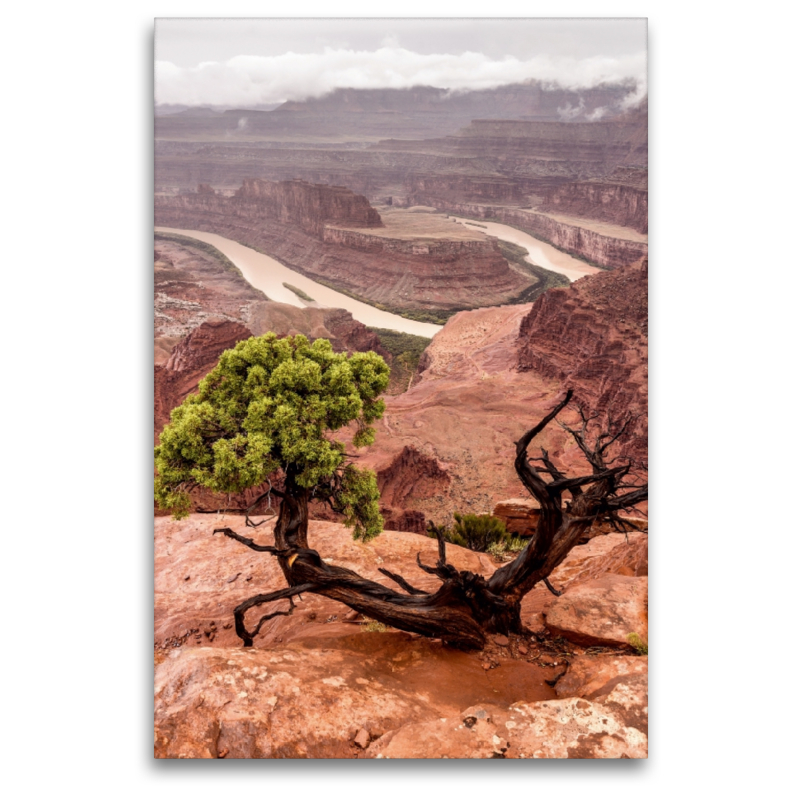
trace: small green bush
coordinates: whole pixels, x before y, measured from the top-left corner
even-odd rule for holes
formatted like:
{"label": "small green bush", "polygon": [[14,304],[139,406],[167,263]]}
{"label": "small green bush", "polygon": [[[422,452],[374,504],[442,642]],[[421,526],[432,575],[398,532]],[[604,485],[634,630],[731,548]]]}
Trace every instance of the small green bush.
{"label": "small green bush", "polygon": [[505,545],[510,542],[511,538],[506,529],[504,522],[498,518],[491,515],[463,515],[454,514],[455,523],[454,530],[460,537],[464,539],[468,548],[474,551],[486,552],[489,546],[496,543],[501,543]]}
{"label": "small green bush", "polygon": [[626,638],[629,643],[636,651],[638,655],[648,655],[648,644],[638,633],[631,633],[626,636]]}
{"label": "small green bush", "polygon": [[512,538],[508,533],[502,520],[491,515],[476,515],[470,514],[464,515],[454,514],[455,523],[453,527],[437,526],[430,522],[428,529],[428,535],[435,539],[437,527],[443,534],[445,541],[479,552],[501,553],[511,544]]}
{"label": "small green bush", "polygon": [[364,632],[376,632],[381,633],[387,631],[388,627],[384,624],[375,620],[370,619],[366,619],[361,623],[361,627]]}

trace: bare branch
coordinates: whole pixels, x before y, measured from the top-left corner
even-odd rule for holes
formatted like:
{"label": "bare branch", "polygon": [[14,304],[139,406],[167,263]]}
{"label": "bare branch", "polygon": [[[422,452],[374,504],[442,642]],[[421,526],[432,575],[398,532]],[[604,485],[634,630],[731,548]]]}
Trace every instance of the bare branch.
{"label": "bare branch", "polygon": [[254,631],[248,631],[244,623],[245,613],[252,607],[277,600],[291,597],[314,589],[316,584],[310,583],[299,584],[269,593],[257,595],[246,600],[234,609],[235,628],[237,634],[243,641],[245,647],[253,647],[253,638],[259,631],[263,623],[272,617],[291,613],[291,609],[287,612],[277,612],[263,616]]}
{"label": "bare branch", "polygon": [[412,595],[427,595],[428,593],[413,586],[401,576],[392,572],[385,568],[379,568],[379,572],[385,575],[394,581],[399,585],[407,592]]}
{"label": "bare branch", "polygon": [[251,539],[242,536],[234,531],[230,527],[214,529],[212,535],[221,532],[226,536],[235,540],[258,552],[268,552],[278,556],[288,551],[281,550],[271,545],[260,545],[256,543]]}
{"label": "bare branch", "polygon": [[550,592],[556,596],[562,596],[563,592],[555,589],[550,582],[548,578],[545,577],[543,582],[544,582],[547,588]]}

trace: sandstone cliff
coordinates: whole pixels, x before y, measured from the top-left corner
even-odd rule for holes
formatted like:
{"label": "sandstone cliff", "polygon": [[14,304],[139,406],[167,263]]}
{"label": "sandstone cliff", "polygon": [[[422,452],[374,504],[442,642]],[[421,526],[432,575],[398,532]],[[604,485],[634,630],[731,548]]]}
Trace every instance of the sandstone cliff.
{"label": "sandstone cliff", "polygon": [[[568,385],[589,408],[620,417],[629,411],[641,415],[625,444],[625,451],[640,460],[647,456],[647,268],[633,266],[584,278],[563,289],[551,290],[531,305],[488,308],[457,314],[434,338],[421,359],[417,382],[405,394],[389,398],[383,420],[378,424],[375,444],[363,453],[360,463],[393,478],[384,484],[385,506],[393,506],[401,493],[404,509],[416,511],[439,523],[451,522],[453,512],[492,513],[498,502],[525,494],[513,468],[514,444],[523,432],[549,411]],[[584,474],[588,465],[570,437],[557,426],[550,426],[542,435],[540,443],[567,474]],[[431,492],[428,471],[437,475],[436,492]]]}
{"label": "sandstone cliff", "polygon": [[613,223],[620,226],[629,227],[641,233],[648,233],[648,194],[647,190],[616,183],[597,180],[593,182],[578,182],[565,184],[547,192],[540,208],[544,210]]}
{"label": "sandstone cliff", "polygon": [[577,398],[587,403],[590,408],[620,418],[627,412],[641,415],[627,440],[627,452],[643,459],[647,454],[647,348],[648,344],[647,299],[647,261],[642,265],[629,267],[579,280],[567,288],[552,290],[538,299],[520,325],[518,344],[518,369],[557,380],[565,388],[574,388]]}
{"label": "sandstone cliff", "polygon": [[319,238],[323,237],[325,226],[330,223],[358,227],[380,227],[382,223],[379,213],[372,208],[366,198],[340,186],[317,185],[298,180],[274,182],[251,178],[244,180],[242,187],[235,194],[239,206],[244,207],[249,203],[254,204],[253,214],[283,223],[297,226]]}
{"label": "sandstone cliff", "polygon": [[[648,255],[648,243],[632,229],[613,230],[620,235],[612,235],[591,229],[592,223],[573,218],[568,221],[532,210],[511,207],[443,201],[438,203],[439,207],[450,212],[483,219],[494,220],[520,229],[568,253],[605,268],[612,269],[633,263]],[[414,195],[412,202],[422,202],[423,198]]]}
{"label": "sandstone cliff", "polygon": [[[364,208],[364,197],[338,208],[340,190],[335,187],[318,187],[302,196],[309,204],[294,204],[282,222],[269,182],[246,183],[253,195],[246,193],[232,197],[196,193],[173,196],[155,196],[156,225],[213,232],[260,249],[301,273],[374,302],[398,308],[443,310],[507,302],[529,287],[532,280],[512,270],[493,240],[469,241],[426,240],[417,242],[369,234],[377,228],[375,224],[357,231],[343,230],[349,217],[357,214],[375,220]],[[321,225],[313,219],[316,213],[323,222],[332,207],[340,216]],[[264,200],[258,195],[262,190],[268,195]]]}

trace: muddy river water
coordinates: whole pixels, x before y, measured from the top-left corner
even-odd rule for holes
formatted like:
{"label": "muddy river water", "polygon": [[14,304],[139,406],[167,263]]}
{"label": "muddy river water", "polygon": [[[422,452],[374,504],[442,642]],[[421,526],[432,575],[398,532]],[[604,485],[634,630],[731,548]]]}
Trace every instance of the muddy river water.
{"label": "muddy river water", "polygon": [[262,291],[272,300],[300,307],[311,305],[303,301],[292,291],[282,285],[285,281],[300,289],[313,299],[319,307],[343,308],[351,312],[353,318],[368,326],[384,328],[431,338],[441,329],[441,325],[415,321],[381,310],[322,285],[288,268],[275,259],[221,236],[201,231],[157,227],[156,231],[176,233],[211,244],[221,252],[240,270],[247,281],[256,288]]}
{"label": "muddy river water", "polygon": [[523,247],[528,251],[528,260],[534,264],[554,272],[562,274],[572,281],[587,275],[594,274],[600,270],[568,255],[554,247],[537,239],[530,235],[517,229],[503,224],[484,221],[477,222],[457,217],[451,217],[464,225],[468,225],[472,222],[475,228],[487,234]]}
{"label": "muddy river water", "polygon": [[[284,282],[292,284],[314,299],[316,306],[343,308],[351,312],[353,318],[368,326],[384,328],[431,338],[441,329],[441,325],[415,321],[381,310],[322,285],[285,266],[275,259],[219,235],[200,231],[157,227],[156,231],[185,235],[212,245],[225,255],[241,272],[246,280],[273,300],[299,307],[311,305],[283,286]],[[571,280],[594,273],[598,270],[517,229],[497,223],[481,222],[478,229],[488,234],[524,247],[529,252],[529,260],[542,267],[563,274]],[[460,222],[466,224],[468,220],[456,218]]]}

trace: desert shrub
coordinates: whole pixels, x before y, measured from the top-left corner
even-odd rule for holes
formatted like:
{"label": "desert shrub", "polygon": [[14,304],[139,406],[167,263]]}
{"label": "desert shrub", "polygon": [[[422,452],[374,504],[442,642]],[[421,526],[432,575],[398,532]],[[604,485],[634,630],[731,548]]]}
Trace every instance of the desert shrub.
{"label": "desert shrub", "polygon": [[511,539],[502,520],[491,515],[461,515],[457,513],[453,515],[455,520],[454,531],[464,539],[468,548],[474,551],[486,552],[489,546],[496,543],[507,544]]}
{"label": "desert shrub", "polygon": [[626,636],[627,640],[637,653],[639,655],[648,655],[648,644],[638,633],[631,633]]}
{"label": "desert shrub", "polygon": [[[511,537],[508,533],[502,520],[491,515],[479,515],[454,513],[455,524],[450,528],[429,523],[428,532],[429,537],[435,538],[437,527],[443,534],[445,541],[479,552],[503,552],[511,541]],[[490,546],[494,546],[494,551],[489,550]]]}

